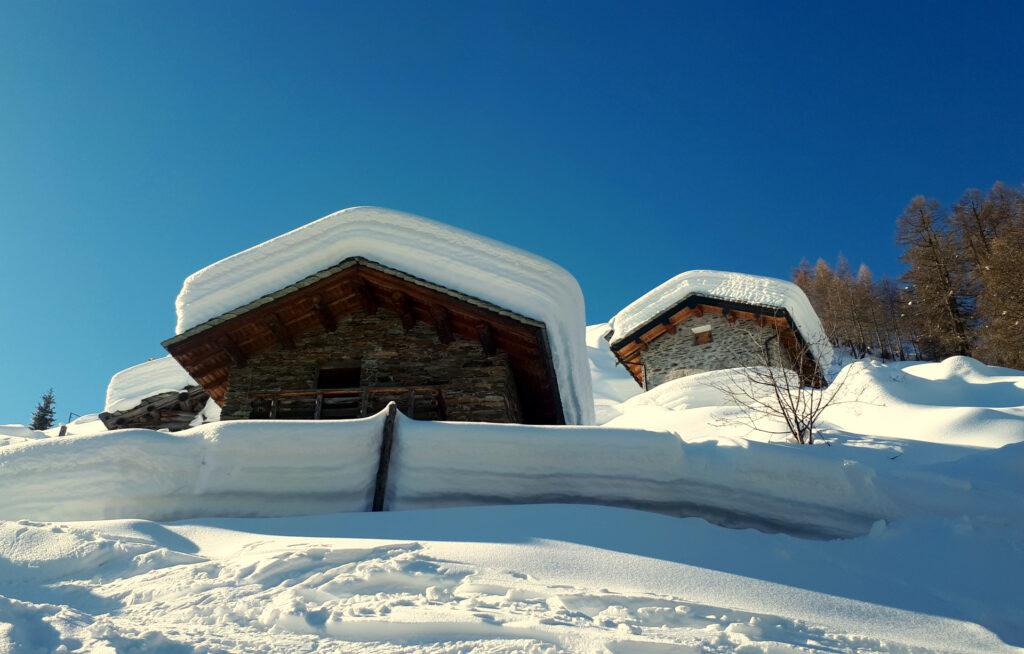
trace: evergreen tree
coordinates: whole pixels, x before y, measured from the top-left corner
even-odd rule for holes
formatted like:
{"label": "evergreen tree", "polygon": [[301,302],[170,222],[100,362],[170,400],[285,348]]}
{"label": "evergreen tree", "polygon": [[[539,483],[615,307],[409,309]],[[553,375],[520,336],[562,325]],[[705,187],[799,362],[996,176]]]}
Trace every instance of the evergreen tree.
{"label": "evergreen tree", "polygon": [[52,387],[43,395],[32,416],[30,427],[34,430],[43,430],[51,428],[54,424],[55,406],[55,397]]}

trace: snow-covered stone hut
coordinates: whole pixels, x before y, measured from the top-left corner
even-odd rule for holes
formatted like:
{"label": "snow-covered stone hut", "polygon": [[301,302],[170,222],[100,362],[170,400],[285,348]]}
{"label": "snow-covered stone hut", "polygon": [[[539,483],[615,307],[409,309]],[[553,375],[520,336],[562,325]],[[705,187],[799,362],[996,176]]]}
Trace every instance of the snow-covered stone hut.
{"label": "snow-covered stone hut", "polygon": [[590,424],[593,420],[582,292],[572,275],[547,260],[484,237],[409,214],[373,207],[358,207],[337,212],[227,258],[189,276],[177,297],[177,334],[162,345],[222,408],[222,419],[341,419],[372,415],[394,400],[402,411],[414,418],[540,424]]}
{"label": "snow-covered stone hut", "polygon": [[819,385],[825,381],[823,373],[831,364],[832,348],[819,319],[802,290],[793,283],[774,278],[719,271],[695,270],[682,273],[665,282],[630,304],[612,319],[607,337],[611,350],[641,386],[651,388],[676,378],[707,371],[766,364],[790,367],[798,371],[806,384]]}
{"label": "snow-covered stone hut", "polygon": [[164,429],[175,431],[185,428],[196,422],[198,415],[200,423],[209,395],[170,355],[136,365],[114,374],[107,387],[104,411],[98,417],[108,429],[135,428]]}

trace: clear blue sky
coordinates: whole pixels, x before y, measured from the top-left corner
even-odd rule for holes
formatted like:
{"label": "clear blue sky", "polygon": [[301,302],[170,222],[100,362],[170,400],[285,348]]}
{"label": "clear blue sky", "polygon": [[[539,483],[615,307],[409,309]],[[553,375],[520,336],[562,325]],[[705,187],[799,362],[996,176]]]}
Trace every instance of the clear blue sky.
{"label": "clear blue sky", "polygon": [[894,219],[915,193],[951,202],[967,187],[1024,182],[1024,6],[1020,3],[628,3],[418,2],[400,3],[120,2],[6,2],[0,3],[0,422],[26,422],[41,393],[54,386],[60,415],[100,410],[110,373],[162,353],[159,342],[174,332],[173,300],[185,275],[216,260],[342,207],[371,203],[406,210],[473,230],[549,257],[574,273],[585,291],[590,322],[600,321],[655,284],[687,268],[710,267],[787,277],[802,257],[845,255],[886,275],[901,272],[892,240]]}

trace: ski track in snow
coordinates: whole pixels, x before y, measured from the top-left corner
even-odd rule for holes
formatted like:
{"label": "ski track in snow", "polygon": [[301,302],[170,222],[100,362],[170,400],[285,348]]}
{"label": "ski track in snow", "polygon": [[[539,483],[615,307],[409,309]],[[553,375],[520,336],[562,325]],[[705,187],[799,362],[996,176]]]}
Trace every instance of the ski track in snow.
{"label": "ski track in snow", "polygon": [[[19,580],[0,585],[0,593],[31,597],[23,600],[0,596],[0,652],[73,651],[104,652],[378,652],[440,653],[459,652],[596,652],[650,654],[666,652],[913,651],[899,644],[836,632],[798,620],[722,608],[653,593],[629,593],[548,583],[516,570],[488,568],[440,558],[419,542],[393,543],[341,539],[307,542],[294,538],[252,537],[232,547],[212,546],[219,554],[181,552],[123,534],[108,536],[88,528],[24,521],[4,524],[6,542],[24,541],[16,571],[5,570],[2,578]],[[135,523],[134,528],[149,529],[155,523]],[[179,546],[189,550],[189,541],[181,537]],[[219,534],[204,534],[216,543]]]}

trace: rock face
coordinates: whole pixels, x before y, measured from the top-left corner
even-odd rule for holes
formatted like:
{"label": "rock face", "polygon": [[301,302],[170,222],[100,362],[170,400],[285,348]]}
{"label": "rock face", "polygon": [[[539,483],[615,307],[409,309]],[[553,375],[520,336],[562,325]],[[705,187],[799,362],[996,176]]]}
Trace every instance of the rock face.
{"label": "rock face", "polygon": [[[387,388],[438,387],[444,406],[443,417],[451,421],[518,422],[521,418],[516,386],[505,353],[486,354],[478,341],[470,341],[457,337],[448,344],[442,344],[433,328],[421,322],[406,330],[397,316],[384,310],[371,314],[358,310],[339,319],[336,331],[309,334],[295,338],[295,348],[274,348],[249,357],[244,367],[232,366],[222,416],[225,420],[267,416],[252,414],[255,394],[283,391],[315,391],[324,381],[323,370],[343,368],[356,377],[341,382],[340,387],[378,389]],[[374,393],[361,413],[372,414],[390,397],[386,394]],[[394,397],[403,411],[408,409],[402,402],[404,394],[396,391]]]}
{"label": "rock face", "polygon": [[[675,334],[665,334],[654,340],[641,355],[647,388],[653,388],[665,382],[682,377],[703,372],[746,366],[764,364],[764,347],[767,342],[772,364],[788,366],[792,365],[779,344],[776,330],[770,326],[760,327],[755,323],[748,321],[729,323],[721,314],[705,313],[701,318],[692,318],[681,324]],[[693,328],[710,327],[710,340],[704,343],[709,337],[694,333]]]}

